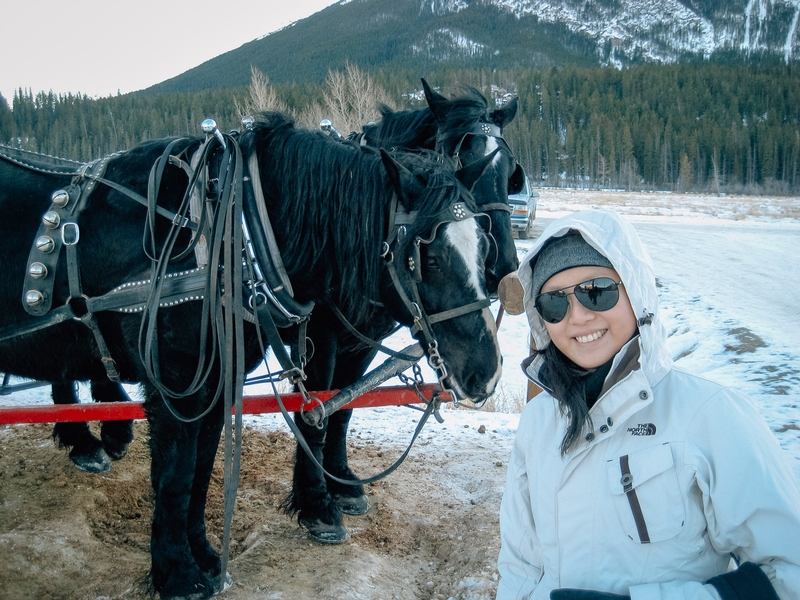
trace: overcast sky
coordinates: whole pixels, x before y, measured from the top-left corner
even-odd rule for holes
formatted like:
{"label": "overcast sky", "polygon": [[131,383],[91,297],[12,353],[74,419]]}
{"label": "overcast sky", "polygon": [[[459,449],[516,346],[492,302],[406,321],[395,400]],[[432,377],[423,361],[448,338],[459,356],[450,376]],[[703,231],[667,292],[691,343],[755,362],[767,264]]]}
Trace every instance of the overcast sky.
{"label": "overcast sky", "polygon": [[338,0],[196,0],[189,2],[178,0],[15,0],[5,3],[0,33],[0,92],[10,103],[17,88],[32,89],[34,93],[51,90],[56,93],[79,92],[94,97],[103,97],[140,90],[180,74],[212,58],[321,10]]}

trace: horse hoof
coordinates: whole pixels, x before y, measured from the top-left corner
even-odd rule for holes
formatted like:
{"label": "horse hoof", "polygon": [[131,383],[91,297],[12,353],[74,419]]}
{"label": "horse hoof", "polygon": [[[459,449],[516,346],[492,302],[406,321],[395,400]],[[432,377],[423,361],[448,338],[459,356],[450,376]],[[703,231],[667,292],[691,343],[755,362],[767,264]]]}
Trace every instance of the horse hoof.
{"label": "horse hoof", "polygon": [[307,529],[312,538],[316,541],[325,544],[339,544],[344,542],[349,538],[349,534],[343,525],[333,525],[325,523],[318,519],[311,520],[309,519],[300,519],[300,524]]}
{"label": "horse hoof", "polygon": [[173,595],[161,593],[159,595],[160,600],[205,600],[211,596],[203,586],[198,584],[194,587],[197,587],[199,591],[185,595]]}
{"label": "horse hoof", "polygon": [[90,473],[101,473],[108,472],[112,467],[112,462],[108,455],[102,447],[98,447],[91,451],[86,453],[77,453],[73,450],[70,454],[70,458],[78,469]]}
{"label": "horse hoof", "polygon": [[227,589],[231,587],[232,583],[232,576],[227,572],[225,573],[224,582],[222,579],[221,575],[213,578],[212,582],[215,590],[214,595],[218,595],[224,593]]}
{"label": "horse hoof", "polygon": [[114,448],[106,446],[105,449],[106,454],[114,461],[118,461],[127,455],[128,447],[127,443],[123,446]]}
{"label": "horse hoof", "polygon": [[369,499],[365,494],[358,497],[351,497],[339,495],[335,495],[333,499],[339,507],[343,513],[352,516],[360,516],[365,515],[369,511],[370,505]]}

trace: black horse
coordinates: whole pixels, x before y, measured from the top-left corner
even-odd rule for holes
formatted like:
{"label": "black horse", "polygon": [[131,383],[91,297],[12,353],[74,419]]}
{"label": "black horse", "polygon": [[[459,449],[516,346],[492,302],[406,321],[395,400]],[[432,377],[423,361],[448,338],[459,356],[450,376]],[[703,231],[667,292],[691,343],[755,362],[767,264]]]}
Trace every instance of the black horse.
{"label": "black horse", "polygon": [[[118,460],[126,455],[128,446],[133,438],[132,421],[107,421],[101,423],[100,439],[94,436],[85,422],[74,422],[56,423],[53,430],[53,439],[60,447],[69,449],[69,457],[78,468],[85,471],[98,473],[108,471],[112,465],[112,460]],[[2,146],[0,150],[0,161],[12,162],[44,175],[53,189],[66,188],[84,165],[78,162]],[[121,402],[130,400],[123,387],[117,383],[110,381],[105,375],[100,379],[89,384],[93,400],[100,402]],[[77,393],[77,383],[70,381],[58,381],[51,386],[53,400],[55,404],[76,404],[80,402]]]}
{"label": "black horse", "polygon": [[481,211],[489,215],[491,220],[490,230],[494,243],[487,261],[486,276],[487,289],[494,295],[501,279],[518,267],[517,251],[513,240],[508,195],[518,193],[524,185],[524,172],[503,137],[503,128],[514,120],[518,107],[518,102],[516,97],[501,107],[491,110],[488,101],[477,89],[465,86],[458,89],[458,94],[449,99],[433,90],[423,78],[422,83],[428,108],[402,111],[393,111],[385,106],[380,108],[382,117],[379,122],[364,127],[360,142],[375,147],[406,149],[431,149],[454,158],[464,165],[472,164],[496,151],[495,156],[486,172],[472,190]]}
{"label": "black horse", "polygon": [[[386,107],[381,107],[381,122],[365,126],[362,134],[350,138],[364,145],[418,151],[422,149],[434,150],[465,165],[475,164],[494,154],[489,165],[473,187],[473,193],[479,208],[490,220],[480,219],[492,241],[485,268],[485,280],[489,292],[495,294],[500,279],[518,267],[517,253],[512,234],[508,194],[519,192],[524,182],[524,173],[502,137],[502,128],[512,121],[517,111],[517,98],[498,109],[490,110],[488,102],[477,89],[466,87],[450,100],[437,93],[422,79],[429,108],[395,112]],[[369,503],[361,485],[347,485],[325,476],[298,444],[296,455],[292,490],[282,506],[289,514],[296,514],[315,540],[325,543],[341,543],[349,537],[341,514],[361,515],[368,511]],[[331,312],[328,306],[317,307],[318,318],[309,323],[308,335],[314,342],[315,356],[306,369],[309,389],[342,389],[361,377],[377,353],[374,347],[359,340]],[[326,471],[339,479],[354,481],[358,479],[348,466],[346,440],[352,410],[340,410],[322,423],[321,429],[307,424],[296,414],[295,422],[314,453],[317,462],[322,463]],[[358,330],[371,339],[381,339],[393,331],[394,323],[389,314],[376,311],[371,320],[359,325]],[[331,128],[329,122],[321,125],[323,130]]]}
{"label": "black horse", "polygon": [[[497,155],[473,190],[481,211],[490,216],[487,230],[492,241],[486,267],[486,283],[490,294],[495,295],[500,279],[517,268],[518,263],[509,216],[508,194],[519,191],[524,176],[510,149],[502,139],[502,129],[513,120],[517,111],[516,98],[500,109],[490,110],[488,102],[477,89],[466,87],[455,97],[448,99],[434,91],[423,78],[422,82],[429,108],[396,112],[386,107],[381,108],[383,117],[379,123],[365,126],[360,142],[375,147],[387,147],[412,150],[431,149],[457,158],[465,165],[473,164],[497,148]],[[312,533],[330,542],[332,537],[343,539],[347,535],[341,524],[334,526],[336,534],[331,533],[329,525],[342,519],[336,516],[338,505],[349,514],[363,514],[368,506],[358,487],[344,487],[331,482],[336,489],[334,505],[319,471],[301,456],[296,467],[295,488],[286,506],[289,512],[302,512],[301,520],[311,527]],[[374,357],[374,353],[364,354],[364,348],[334,324],[333,314],[312,323],[311,336],[319,346],[318,358],[310,368],[312,389],[339,389],[358,379]],[[60,446],[68,449],[70,458],[78,469],[90,472],[106,472],[112,467],[112,461],[123,457],[132,438],[132,421],[102,422],[100,439],[94,436],[85,423],[56,423],[52,437]],[[325,439],[325,457],[331,470],[348,474],[345,442],[349,411],[341,411],[320,431],[303,430],[310,440]],[[77,163],[23,152],[26,163],[63,174],[64,186],[81,166]],[[91,382],[92,399],[102,402],[117,402],[130,400],[123,388],[105,379]],[[74,404],[79,402],[73,382],[58,382],[51,387],[55,404]],[[365,334],[379,339],[392,330],[390,322],[371,323]],[[330,339],[330,326],[335,329],[335,340]],[[328,309],[324,307],[317,310],[318,314]],[[326,533],[317,535],[321,527]]]}
{"label": "black horse", "polygon": [[[482,275],[489,244],[473,215],[477,208],[469,190],[481,169],[462,169],[457,176],[452,167],[423,155],[390,154],[334,142],[320,133],[298,131],[282,114],[266,114],[237,140],[229,136],[223,157],[235,155],[240,143],[242,161],[232,161],[201,186],[208,193],[198,225],[193,229],[185,211],[191,158],[209,149],[215,138],[152,141],[108,159],[103,176],[86,176],[97,186],[90,193],[80,192],[83,209],[49,236],[36,237],[43,218],[52,225],[52,191],[65,183],[58,176],[32,171],[0,160],[0,307],[0,371],[46,381],[100,380],[112,373],[121,381],[141,383],[150,430],[151,474],[155,500],[151,544],[151,581],[162,598],[205,598],[221,587],[224,577],[219,556],[206,539],[204,513],[207,489],[223,423],[229,380],[237,382],[263,359],[263,329],[244,321],[242,303],[256,307],[254,318],[263,323],[259,296],[252,293],[258,271],[254,266],[241,273],[243,259],[249,257],[247,244],[241,245],[241,218],[236,211],[249,177],[234,178],[232,202],[221,203],[233,171],[250,156],[255,156],[265,205],[273,223],[278,246],[298,304],[333,302],[356,326],[369,322],[377,311],[413,329],[426,351],[440,355],[447,367],[446,384],[467,398],[480,399],[492,393],[499,379],[501,359]],[[61,235],[66,257],[43,278],[54,277],[51,291],[26,290],[31,273],[42,275],[30,260],[51,250],[46,239]],[[203,231],[210,248],[209,268],[197,270],[194,247]],[[52,313],[70,315],[40,329],[36,325]],[[130,293],[137,301],[134,307],[114,305],[115,299]],[[205,283],[201,293],[180,285],[199,278]],[[53,308],[35,317],[29,312],[50,300]],[[444,321],[428,317],[453,310],[458,315]],[[258,235],[255,217],[245,214],[252,236]],[[12,339],[2,335],[16,327],[24,333]],[[209,154],[209,171],[219,154]],[[177,281],[167,294],[171,276]]]}

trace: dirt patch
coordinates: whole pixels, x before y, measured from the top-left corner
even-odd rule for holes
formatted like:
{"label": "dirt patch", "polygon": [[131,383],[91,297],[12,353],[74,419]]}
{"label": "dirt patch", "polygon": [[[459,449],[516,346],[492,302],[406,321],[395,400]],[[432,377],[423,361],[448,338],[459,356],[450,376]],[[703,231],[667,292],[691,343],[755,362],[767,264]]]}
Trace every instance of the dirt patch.
{"label": "dirt patch", "polygon": [[[298,524],[277,509],[290,484],[294,443],[286,433],[247,429],[244,437],[241,476],[234,519],[229,570],[235,582],[222,599],[405,599],[493,598],[496,587],[495,562],[499,546],[497,516],[505,468],[489,455],[475,463],[475,480],[455,485],[448,478],[448,462],[468,459],[452,449],[439,463],[413,456],[389,478],[367,487],[372,507],[365,517],[346,517],[352,539],[340,546],[323,546],[312,542]],[[104,476],[82,473],[51,443],[49,425],[21,425],[0,427],[0,597],[20,599],[102,599],[147,597],[143,581],[149,567],[149,543],[152,508],[145,422],[135,426],[136,437],[128,455]],[[221,483],[222,465],[218,461],[209,495],[207,515],[211,543],[220,548],[223,511]],[[356,441],[350,448],[352,466],[358,473],[371,474],[387,460],[379,446]]]}
{"label": "dirt patch", "polygon": [[726,333],[736,338],[736,343],[729,343],[725,345],[725,350],[729,352],[733,352],[737,354],[751,353],[755,352],[758,348],[765,348],[767,345],[762,338],[746,327],[739,327],[730,330]]}

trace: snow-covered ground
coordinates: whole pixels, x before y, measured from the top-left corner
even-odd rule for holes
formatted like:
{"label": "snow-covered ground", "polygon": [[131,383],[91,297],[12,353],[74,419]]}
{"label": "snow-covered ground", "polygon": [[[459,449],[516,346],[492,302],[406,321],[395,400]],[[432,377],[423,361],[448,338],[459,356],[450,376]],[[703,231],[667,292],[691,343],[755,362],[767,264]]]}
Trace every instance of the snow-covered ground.
{"label": "snow-covered ground", "polygon": [[[653,193],[620,193],[542,189],[540,195],[534,236],[560,215],[588,208],[606,208],[620,212],[633,223],[651,254],[660,288],[662,307],[672,355],[680,366],[750,394],[787,454],[796,475],[800,480],[800,300],[792,294],[800,279],[800,199]],[[467,447],[481,439],[480,425],[493,434],[492,448],[500,462],[507,459],[528,383],[518,365],[527,356],[528,328],[525,317],[504,315],[498,334],[504,356],[504,374],[495,400],[488,402],[493,411],[445,410],[443,425],[431,419],[412,454],[440,455],[445,448],[461,445]],[[355,410],[352,426],[362,437],[398,449],[410,438],[419,413],[400,407]],[[280,415],[249,417],[250,422],[268,428],[283,427]],[[391,345],[399,349],[411,342],[406,332],[397,333]],[[531,240],[517,240],[520,258],[532,244]]]}
{"label": "snow-covered ground", "polygon": [[[800,480],[800,300],[793,295],[800,280],[800,198],[780,198],[650,193],[600,192],[573,190],[541,189],[534,235],[562,214],[592,207],[615,209],[634,223],[654,262],[672,355],[682,367],[747,392],[761,411],[789,458],[795,473]],[[509,453],[527,384],[518,366],[527,355],[528,329],[525,316],[504,316],[498,333],[504,356],[504,374],[496,396],[482,411],[443,409],[443,425],[431,419],[411,453],[418,456],[440,456],[445,449],[469,446],[487,438],[477,431],[482,424],[493,439],[490,450],[503,463]],[[420,413],[401,407],[356,410],[352,422],[353,433],[388,448],[400,449],[410,438]],[[1,398],[0,404],[48,403],[48,389],[42,388]],[[246,416],[246,424],[270,430],[287,428],[280,415]],[[406,332],[399,332],[388,344],[399,349],[412,342]],[[531,240],[517,240],[520,258],[531,245]],[[266,386],[253,386],[246,393],[270,393]],[[424,369],[427,381],[432,381],[431,370]],[[395,379],[386,385],[399,385]]]}
{"label": "snow-covered ground", "polygon": [[[354,538],[342,547],[322,547],[308,543],[285,517],[261,514],[263,507],[243,503],[240,519],[267,519],[244,542],[249,549],[233,561],[231,571],[238,584],[226,593],[233,598],[451,598],[455,600],[489,600],[494,597],[498,575],[494,564],[499,548],[498,513],[504,485],[506,464],[525,397],[526,381],[518,366],[529,348],[526,317],[505,315],[498,333],[504,356],[504,374],[497,396],[481,411],[443,409],[444,424],[430,419],[403,466],[369,492],[375,507],[367,520],[347,522]],[[800,480],[800,321],[794,292],[800,279],[800,200],[660,194],[629,194],[543,189],[540,198],[535,234],[560,215],[589,207],[614,208],[631,220],[649,249],[657,275],[671,352],[679,365],[748,393],[770,426]],[[355,470],[360,477],[372,476],[394,462],[410,439],[421,413],[401,406],[354,410],[349,446]],[[246,417],[247,433],[255,429],[268,433],[289,430],[278,413]],[[42,387],[0,398],[1,404],[49,404],[49,390]],[[285,578],[267,568],[271,553],[302,569],[297,579]],[[135,458],[127,458],[93,486],[131,476]],[[71,563],[26,549],[12,555],[34,555],[33,563],[42,574],[46,565]],[[90,556],[96,541],[76,537],[71,546],[78,557]],[[17,436],[24,443],[28,425],[1,427],[5,444]],[[328,593],[304,592],[319,572],[324,572]],[[377,530],[397,548],[395,555],[369,541]],[[61,485],[87,484],[72,470],[61,476]],[[390,345],[399,349],[411,342],[406,332],[397,334]],[[46,534],[40,532],[14,538],[24,547]],[[402,535],[420,526],[424,544]],[[270,393],[262,383],[248,388],[247,394]],[[147,565],[146,542],[135,556]],[[533,242],[517,240],[521,257]],[[103,575],[96,575],[96,589],[107,589]],[[43,428],[39,447],[52,447]],[[267,455],[247,460],[269,465]],[[136,568],[115,575],[127,581]],[[275,485],[288,485],[289,477],[287,472]],[[49,486],[40,490],[44,500],[53,488]],[[431,371],[425,368],[426,380],[432,381]],[[38,454],[37,465],[46,459]]]}

